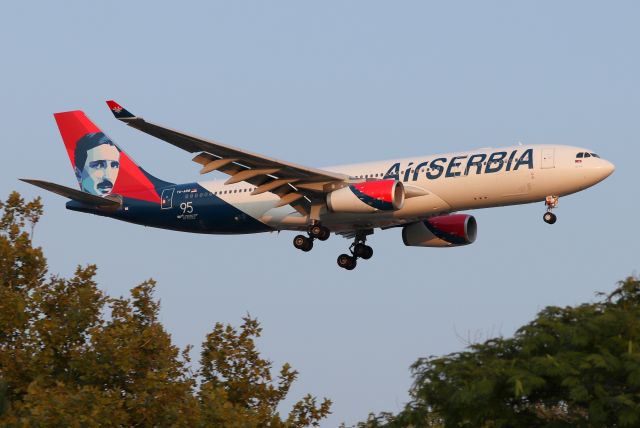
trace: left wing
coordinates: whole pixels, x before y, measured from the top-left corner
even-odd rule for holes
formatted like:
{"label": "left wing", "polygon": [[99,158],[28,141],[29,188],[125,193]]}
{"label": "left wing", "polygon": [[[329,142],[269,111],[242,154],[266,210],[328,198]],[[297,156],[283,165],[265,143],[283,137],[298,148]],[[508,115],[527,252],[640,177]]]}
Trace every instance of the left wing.
{"label": "left wing", "polygon": [[202,165],[201,175],[217,170],[230,175],[225,184],[232,184],[244,181],[252,184],[257,187],[251,194],[260,194],[266,192],[274,193],[281,198],[278,206],[291,205],[302,214],[309,214],[312,200],[320,198],[326,191],[336,188],[330,184],[342,183],[349,180],[349,176],[320,169],[313,168],[275,159],[209,140],[204,139],[152,123],[134,115],[111,99],[107,104],[116,118],[134,128],[165,141],[175,146],[192,153],[200,152],[192,160]]}
{"label": "left wing", "polygon": [[22,181],[76,201],[101,208],[107,208],[114,209],[119,208],[122,204],[122,197],[118,195],[99,196],[91,194],[54,183],[46,181],[33,179],[18,179]]}

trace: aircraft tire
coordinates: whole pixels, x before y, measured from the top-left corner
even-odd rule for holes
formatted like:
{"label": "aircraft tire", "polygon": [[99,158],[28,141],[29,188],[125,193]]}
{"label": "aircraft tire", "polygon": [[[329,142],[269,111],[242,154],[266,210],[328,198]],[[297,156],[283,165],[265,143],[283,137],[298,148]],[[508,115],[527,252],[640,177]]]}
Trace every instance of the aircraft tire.
{"label": "aircraft tire", "polygon": [[373,248],[369,246],[365,246],[365,254],[361,256],[362,258],[366,260],[370,259],[373,255]]}
{"label": "aircraft tire", "polygon": [[329,229],[325,227],[322,227],[322,231],[321,235],[317,237],[318,239],[322,241],[327,241],[325,240],[329,239],[331,233]]}
{"label": "aircraft tire", "polygon": [[353,253],[355,257],[362,258],[366,260],[372,257],[373,253],[373,249],[369,246],[362,243],[359,243],[355,245],[353,249]]}
{"label": "aircraft tire", "polygon": [[297,235],[294,239],[293,241],[294,247],[301,250],[306,252],[310,251],[313,247],[313,240],[303,235]]}
{"label": "aircraft tire", "polygon": [[316,224],[309,227],[309,233],[312,237],[320,240],[323,241],[327,240],[330,236],[330,230],[327,228],[319,224]]}
{"label": "aircraft tire", "polygon": [[550,212],[546,212],[543,216],[543,220],[547,223],[549,224],[553,224],[556,223],[557,220],[557,216],[554,214]]}
{"label": "aircraft tire", "polygon": [[342,268],[349,270],[353,270],[356,266],[356,258],[348,255],[346,254],[342,254],[338,257],[337,261],[338,265]]}

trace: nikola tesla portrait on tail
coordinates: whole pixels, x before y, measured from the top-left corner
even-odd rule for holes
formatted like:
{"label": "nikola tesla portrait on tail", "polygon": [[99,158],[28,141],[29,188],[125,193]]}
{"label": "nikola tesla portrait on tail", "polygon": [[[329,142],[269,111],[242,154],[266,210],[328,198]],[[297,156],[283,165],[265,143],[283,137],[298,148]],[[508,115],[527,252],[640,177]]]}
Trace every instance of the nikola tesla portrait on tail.
{"label": "nikola tesla portrait on tail", "polygon": [[110,139],[102,132],[88,133],[78,140],[74,153],[75,173],[81,189],[88,193],[100,196],[105,196],[111,193],[118,175],[120,166],[120,151]]}

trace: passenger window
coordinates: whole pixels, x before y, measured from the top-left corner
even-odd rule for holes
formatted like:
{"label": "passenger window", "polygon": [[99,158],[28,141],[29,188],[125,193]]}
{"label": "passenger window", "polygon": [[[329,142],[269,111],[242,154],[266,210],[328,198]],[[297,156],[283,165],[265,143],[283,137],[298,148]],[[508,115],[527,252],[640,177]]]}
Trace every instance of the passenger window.
{"label": "passenger window", "polygon": [[584,157],[584,153],[582,152],[581,152],[577,154],[576,157],[577,158],[582,158]]}

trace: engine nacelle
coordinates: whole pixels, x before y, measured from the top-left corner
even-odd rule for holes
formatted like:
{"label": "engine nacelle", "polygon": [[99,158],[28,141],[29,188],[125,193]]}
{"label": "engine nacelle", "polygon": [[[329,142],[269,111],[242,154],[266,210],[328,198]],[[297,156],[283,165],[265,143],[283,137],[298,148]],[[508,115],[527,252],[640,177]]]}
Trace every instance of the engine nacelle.
{"label": "engine nacelle", "polygon": [[378,180],[352,184],[332,192],[327,195],[326,199],[329,210],[334,212],[351,213],[370,213],[382,211],[389,211],[398,210],[403,207],[405,196],[403,183],[395,180]]}
{"label": "engine nacelle", "polygon": [[403,227],[402,234],[403,241],[406,246],[435,247],[445,247],[460,246],[470,244],[475,241],[477,233],[477,222],[473,216],[462,214],[447,215],[432,217],[424,221],[411,224]]}

